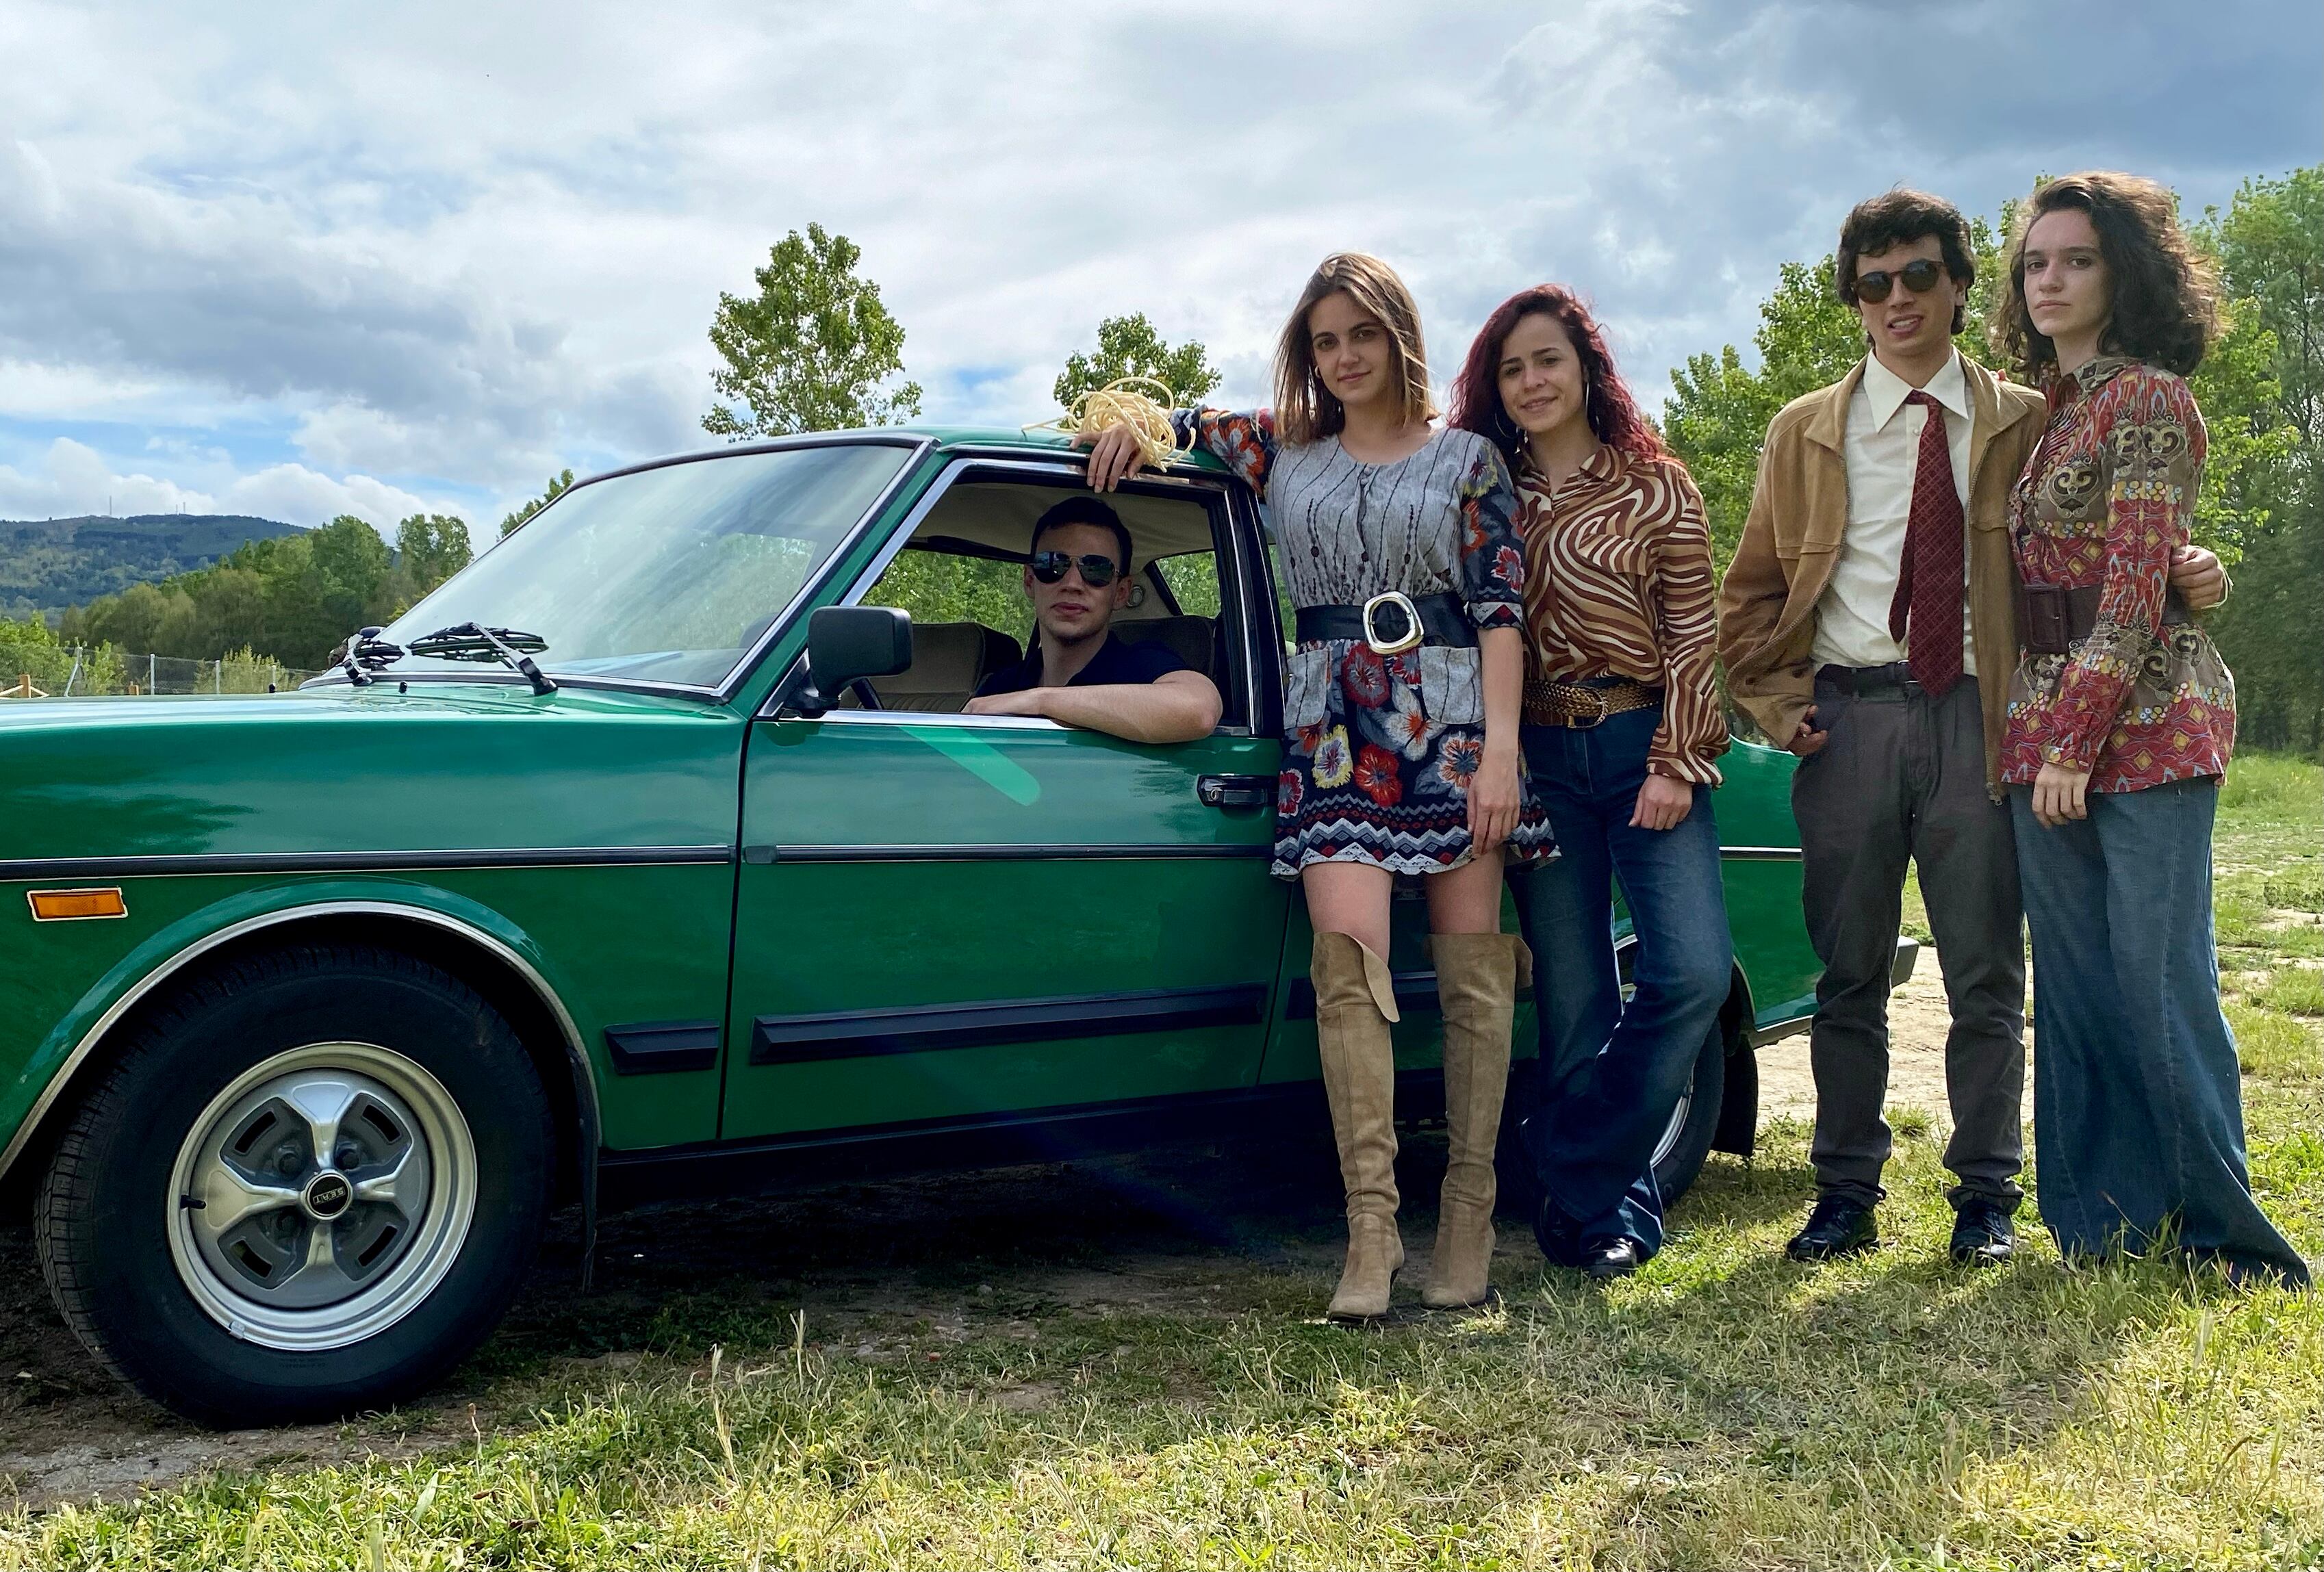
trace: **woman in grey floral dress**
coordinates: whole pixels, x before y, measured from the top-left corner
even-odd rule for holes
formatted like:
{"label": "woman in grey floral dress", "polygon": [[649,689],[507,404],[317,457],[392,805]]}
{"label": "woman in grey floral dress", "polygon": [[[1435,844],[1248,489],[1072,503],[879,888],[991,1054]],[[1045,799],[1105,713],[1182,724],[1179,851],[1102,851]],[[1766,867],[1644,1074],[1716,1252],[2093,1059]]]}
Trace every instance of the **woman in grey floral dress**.
{"label": "woman in grey floral dress", "polygon": [[[1300,624],[1286,690],[1286,760],[1279,781],[1275,872],[1301,880],[1310,913],[1320,1051],[1347,1197],[1351,1246],[1331,1315],[1358,1320],[1385,1314],[1403,1252],[1395,1218],[1392,1024],[1397,1017],[1387,961],[1393,875],[1425,874],[1442,1017],[1451,1153],[1425,1302],[1442,1308],[1481,1302],[1489,1294],[1495,1146],[1508,1062],[1513,1000],[1522,946],[1499,932],[1503,863],[1555,854],[1547,819],[1528,791],[1517,744],[1523,662],[1524,560],[1513,523],[1512,485],[1499,451],[1474,433],[1434,427],[1416,309],[1402,281],[1378,259],[1345,253],[1326,259],[1309,280],[1277,345],[1275,409],[1244,415],[1204,409],[1178,412],[1179,433],[1227,461],[1268,502]],[[1088,472],[1093,487],[1109,490],[1140,462],[1134,436],[1122,427],[1095,437]]]}

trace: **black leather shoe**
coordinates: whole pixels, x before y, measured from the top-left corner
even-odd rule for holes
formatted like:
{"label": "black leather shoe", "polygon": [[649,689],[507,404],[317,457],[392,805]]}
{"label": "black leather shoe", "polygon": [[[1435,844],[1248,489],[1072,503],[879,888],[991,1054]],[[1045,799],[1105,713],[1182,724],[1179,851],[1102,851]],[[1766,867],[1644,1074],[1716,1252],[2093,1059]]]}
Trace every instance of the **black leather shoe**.
{"label": "black leather shoe", "polygon": [[1804,1228],[1789,1242],[1785,1252],[1793,1261],[1817,1262],[1858,1254],[1876,1247],[1879,1242],[1873,1208],[1831,1197],[1819,1199]]}
{"label": "black leather shoe", "polygon": [[1536,1240],[1546,1261],[1553,1264],[1572,1267],[1581,1264],[1582,1247],[1577,1227],[1551,1199],[1545,1195],[1536,1208],[1534,1225]]}
{"label": "black leather shoe", "polygon": [[1959,1206],[1948,1252],[1952,1261],[1960,1264],[1978,1266],[2006,1264],[2014,1255],[2014,1225],[2010,1212],[1995,1202],[1971,1200]]}
{"label": "black leather shoe", "polygon": [[1609,1281],[1634,1273],[1641,1265],[1637,1242],[1625,1236],[1591,1240],[1582,1246],[1581,1254],[1582,1270],[1592,1280]]}

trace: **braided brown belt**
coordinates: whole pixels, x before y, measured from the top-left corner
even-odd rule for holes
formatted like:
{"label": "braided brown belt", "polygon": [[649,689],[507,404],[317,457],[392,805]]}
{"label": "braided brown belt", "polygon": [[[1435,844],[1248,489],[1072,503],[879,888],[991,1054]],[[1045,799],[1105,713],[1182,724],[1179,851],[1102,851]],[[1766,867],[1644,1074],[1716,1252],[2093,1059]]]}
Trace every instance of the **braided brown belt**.
{"label": "braided brown belt", "polygon": [[1586,729],[1597,725],[1613,713],[1650,707],[1662,702],[1664,690],[1629,680],[1605,686],[1555,681],[1527,681],[1524,686],[1523,716],[1525,723]]}

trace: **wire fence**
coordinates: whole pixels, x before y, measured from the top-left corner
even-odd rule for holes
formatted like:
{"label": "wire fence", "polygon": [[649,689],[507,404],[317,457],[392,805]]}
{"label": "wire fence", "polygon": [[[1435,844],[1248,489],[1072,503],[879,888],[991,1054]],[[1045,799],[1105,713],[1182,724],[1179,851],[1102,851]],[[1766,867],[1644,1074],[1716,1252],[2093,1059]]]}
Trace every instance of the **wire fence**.
{"label": "wire fence", "polygon": [[171,695],[220,696],[284,691],[319,673],[290,666],[246,649],[208,660],[124,652],[108,644],[90,647],[0,644],[0,702],[74,697]]}

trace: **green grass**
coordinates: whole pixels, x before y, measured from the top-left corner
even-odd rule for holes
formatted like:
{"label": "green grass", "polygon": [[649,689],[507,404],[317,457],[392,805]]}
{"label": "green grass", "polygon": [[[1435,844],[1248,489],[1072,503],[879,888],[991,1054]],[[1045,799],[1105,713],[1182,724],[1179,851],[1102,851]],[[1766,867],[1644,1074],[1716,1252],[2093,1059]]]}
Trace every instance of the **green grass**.
{"label": "green grass", "polygon": [[[1971,1275],[1945,1264],[1941,1134],[1925,1120],[1902,1122],[1880,1253],[1816,1271],[1780,1258],[1810,1189],[1802,1126],[1773,1121],[1752,1164],[1719,1157],[1676,1214],[1674,1243],[1641,1275],[1600,1292],[1541,1271],[1527,1245],[1499,1262],[1499,1308],[1360,1333],[1316,1322],[1329,1277],[1246,1253],[1160,1306],[979,1295],[970,1262],[954,1322],[897,1317],[824,1327],[739,1276],[637,1309],[576,1301],[567,1320],[502,1335],[482,1357],[484,1422],[428,1457],[217,1475],[132,1503],[0,1518],[0,1567],[2324,1567],[2324,1299],[2227,1288],[2160,1262],[2067,1274],[2035,1227],[2011,1268]],[[2238,913],[2236,974],[2260,978],[2228,1003],[2243,1055],[2254,1182],[2265,1205],[2311,1256],[2324,1247],[2324,1029],[2281,1007],[2307,999],[2301,907],[2269,895],[2299,885],[2324,838],[2324,771],[2267,758],[2241,760],[2221,804],[2221,910]],[[577,1355],[642,1347],[648,1356],[618,1371]]]}

